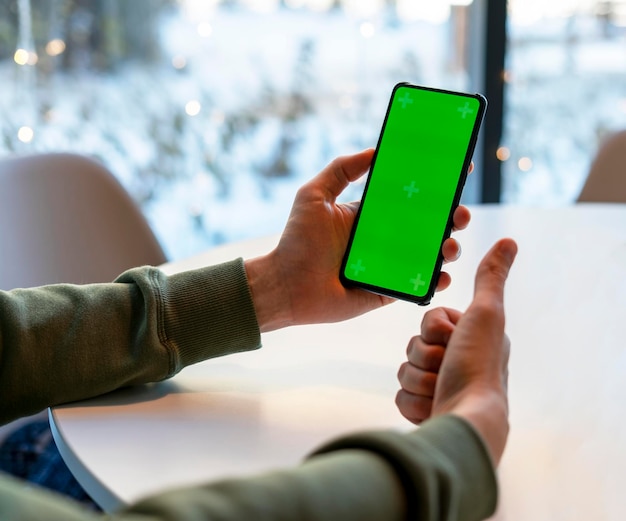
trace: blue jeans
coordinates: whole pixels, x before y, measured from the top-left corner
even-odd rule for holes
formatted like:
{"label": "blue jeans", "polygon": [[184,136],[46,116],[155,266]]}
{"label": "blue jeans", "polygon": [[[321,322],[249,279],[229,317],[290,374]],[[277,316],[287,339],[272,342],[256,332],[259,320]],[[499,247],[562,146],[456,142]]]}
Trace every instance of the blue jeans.
{"label": "blue jeans", "polygon": [[72,498],[90,509],[99,511],[99,508],[76,480],[67,467],[61,457],[52,436],[48,422],[44,420],[31,422],[19,428],[8,436],[0,446],[0,471],[10,474],[16,477]]}

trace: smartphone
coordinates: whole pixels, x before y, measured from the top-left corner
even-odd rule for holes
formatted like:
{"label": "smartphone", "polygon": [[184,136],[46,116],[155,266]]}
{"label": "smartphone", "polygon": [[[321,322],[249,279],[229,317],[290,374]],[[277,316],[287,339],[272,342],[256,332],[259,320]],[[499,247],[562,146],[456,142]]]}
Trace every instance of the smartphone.
{"label": "smartphone", "polygon": [[345,286],[362,288],[376,293],[425,305],[429,304],[435,291],[443,260],[442,244],[451,234],[453,213],[459,203],[487,103],[483,96],[400,83],[393,90],[360,204],[340,270],[340,279]]}

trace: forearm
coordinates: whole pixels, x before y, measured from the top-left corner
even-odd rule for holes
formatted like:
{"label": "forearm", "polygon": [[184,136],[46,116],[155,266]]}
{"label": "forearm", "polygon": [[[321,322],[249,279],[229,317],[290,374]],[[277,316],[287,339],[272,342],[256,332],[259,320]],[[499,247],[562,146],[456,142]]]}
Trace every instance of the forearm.
{"label": "forearm", "polygon": [[335,451],[347,448],[361,448],[380,455],[394,468],[396,476],[401,480],[406,505],[406,519],[414,519],[422,521],[475,521],[485,519],[494,513],[497,503],[497,482],[492,461],[484,441],[473,426],[467,420],[451,415],[446,415],[424,422],[418,430],[408,434],[386,431],[344,437],[327,445],[322,451]]}
{"label": "forearm", "polygon": [[0,293],[0,423],[41,410],[47,406],[97,395],[127,385],[161,380],[174,374],[185,366],[208,358],[260,347],[260,336],[242,262],[235,262],[169,276],[154,268],[139,268],[122,274],[115,283],[79,286],[59,285]]}
{"label": "forearm", "polygon": [[508,410],[508,402],[504,391],[485,389],[478,393],[469,393],[460,404],[453,408],[450,413],[459,416],[472,426],[484,441],[494,465],[498,465],[504,452],[509,431]]}
{"label": "forearm", "polygon": [[[320,452],[295,469],[279,471],[249,479],[230,480],[172,491],[145,499],[110,517],[113,521],[130,521],[140,515],[143,521],[198,521],[204,519],[219,519],[223,521],[263,520],[332,521],[366,521],[410,519],[424,521],[474,521],[486,518],[494,512],[497,492],[494,472],[482,441],[468,424],[458,418],[442,417],[425,423],[423,427],[410,434],[387,432],[359,434],[342,438],[323,447]],[[21,486],[10,486],[4,493],[0,482],[0,519],[35,520],[45,510],[47,520],[95,520],[95,515],[80,510],[69,503],[40,496],[34,500],[32,491],[25,492]]]}

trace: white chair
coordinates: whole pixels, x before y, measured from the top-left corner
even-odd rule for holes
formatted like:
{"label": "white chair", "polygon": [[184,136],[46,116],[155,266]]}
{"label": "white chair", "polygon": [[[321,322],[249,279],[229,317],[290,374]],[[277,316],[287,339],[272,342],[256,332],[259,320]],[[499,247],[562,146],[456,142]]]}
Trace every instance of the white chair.
{"label": "white chair", "polygon": [[[166,262],[166,255],[141,211],[113,174],[97,161],[79,155],[63,153],[7,157],[0,160],[0,290],[7,290],[20,287],[31,287],[62,282],[77,283],[108,282],[127,269],[142,265],[157,265]],[[14,423],[0,428],[0,440],[19,424]]]}
{"label": "white chair", "polygon": [[142,212],[116,178],[100,163],[79,155],[62,153],[6,158],[0,162],[0,289],[6,290],[18,287],[29,287],[60,282],[85,283],[110,281],[126,269],[143,264],[157,265],[166,261],[166,256]]}
{"label": "white chair", "polygon": [[626,131],[620,131],[612,134],[601,143],[590,168],[589,174],[577,199],[578,202],[597,202],[626,203]]}

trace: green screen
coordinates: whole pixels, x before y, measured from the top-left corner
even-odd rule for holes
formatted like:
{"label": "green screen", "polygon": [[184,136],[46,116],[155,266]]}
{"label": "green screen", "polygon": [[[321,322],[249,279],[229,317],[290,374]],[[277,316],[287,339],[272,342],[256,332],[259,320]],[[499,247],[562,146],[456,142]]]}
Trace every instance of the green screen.
{"label": "green screen", "polygon": [[468,153],[478,116],[482,114],[481,101],[473,96],[401,85],[395,88],[377,149],[348,256],[344,261],[344,275],[347,279],[381,289],[386,289],[418,299],[430,294],[436,273],[442,243],[447,233],[447,226],[459,182],[469,161]]}

